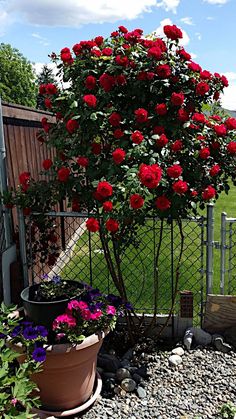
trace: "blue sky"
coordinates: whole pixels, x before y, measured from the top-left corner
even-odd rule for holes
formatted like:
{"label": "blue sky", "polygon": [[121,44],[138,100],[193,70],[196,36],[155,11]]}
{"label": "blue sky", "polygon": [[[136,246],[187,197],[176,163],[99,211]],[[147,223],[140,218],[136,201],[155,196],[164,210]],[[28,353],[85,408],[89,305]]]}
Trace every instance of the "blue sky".
{"label": "blue sky", "polygon": [[48,56],[52,51],[57,52],[65,46],[71,47],[80,40],[90,39],[98,35],[107,36],[121,24],[127,26],[130,30],[139,27],[147,34],[157,29],[161,34],[161,27],[165,24],[174,23],[185,31],[183,42],[186,50],[192,54],[193,60],[197,62],[205,69],[225,74],[229,78],[230,86],[226,91],[222,103],[227,109],[236,109],[236,53],[235,49],[236,29],[236,0],[0,0],[0,42],[9,43],[20,50],[27,58],[35,63],[37,71],[43,63],[49,62]]}

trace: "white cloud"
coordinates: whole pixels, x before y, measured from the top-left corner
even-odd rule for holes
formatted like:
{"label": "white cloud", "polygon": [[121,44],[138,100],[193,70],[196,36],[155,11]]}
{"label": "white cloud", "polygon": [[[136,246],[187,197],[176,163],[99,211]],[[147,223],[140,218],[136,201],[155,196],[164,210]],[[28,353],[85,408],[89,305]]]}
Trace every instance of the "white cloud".
{"label": "white cloud", "polygon": [[157,3],[157,7],[161,7],[165,9],[165,11],[169,12],[170,11],[176,14],[177,10],[178,5],[179,7],[180,1],[181,0],[162,0],[161,2]]}
{"label": "white cloud", "polygon": [[192,25],[190,26],[194,25],[193,20],[192,22],[192,17],[184,17],[179,20],[185,24],[190,25]]}
{"label": "white cloud", "polygon": [[234,72],[225,72],[224,74],[227,78],[229,82],[229,86],[228,87],[224,89],[224,93],[222,96],[221,100],[222,106],[226,109],[232,110],[236,110],[236,73]]}
{"label": "white cloud", "polygon": [[221,5],[225,4],[230,0],[203,0],[203,1],[213,5],[217,4],[215,5]]}
{"label": "white cloud", "polygon": [[215,17],[209,16],[205,18],[207,19],[206,20],[212,21],[215,20]]}
{"label": "white cloud", "polygon": [[198,32],[195,33],[195,34],[198,40],[200,41],[202,39],[202,35]]}
{"label": "white cloud", "polygon": [[30,35],[34,38],[38,39],[39,44],[40,44],[44,46],[49,46],[50,44],[47,39],[48,38],[43,37],[37,33],[33,33]]}
{"label": "white cloud", "polygon": [[5,33],[5,29],[10,22],[10,16],[8,14],[0,4],[0,36],[3,36]]}
{"label": "white cloud", "polygon": [[[129,20],[134,19],[146,12],[150,12],[154,6],[157,6],[157,0],[100,0],[56,0],[58,1],[52,0],[11,0],[11,13],[20,13],[29,23],[37,25],[60,26],[78,27],[85,24],[92,23],[114,22],[118,20]],[[180,0],[171,0],[170,3],[178,4]],[[170,2],[164,0],[166,4]]]}
{"label": "white cloud", "polygon": [[[168,18],[166,18],[160,22],[160,26],[155,30],[151,32],[154,33],[157,35],[162,37],[165,36],[163,31],[163,27],[166,25],[173,25],[172,21]],[[180,45],[184,46],[188,44],[189,44],[190,39],[186,31],[181,28],[180,28],[183,34],[183,38],[179,40]]]}
{"label": "white cloud", "polygon": [[192,52],[190,52],[191,58],[192,60],[193,58],[193,60],[197,58],[197,54],[196,54]]}

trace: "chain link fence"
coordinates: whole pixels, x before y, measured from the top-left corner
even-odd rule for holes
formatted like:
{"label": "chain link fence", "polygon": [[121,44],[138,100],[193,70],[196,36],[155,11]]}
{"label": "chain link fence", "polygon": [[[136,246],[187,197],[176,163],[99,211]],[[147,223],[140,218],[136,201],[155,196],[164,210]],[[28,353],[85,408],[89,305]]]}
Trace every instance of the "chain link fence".
{"label": "chain link fence", "polygon": [[221,242],[219,247],[221,251],[220,270],[220,293],[229,295],[236,294],[236,218],[228,218],[226,213],[222,213],[221,218]]}
{"label": "chain link fence", "polygon": [[[31,282],[40,282],[46,273],[49,277],[59,274],[62,278],[86,282],[106,293],[117,293],[107,267],[100,239],[99,234],[88,232],[85,223],[88,216],[83,214],[57,212],[59,213],[49,213],[48,216],[54,229],[52,246],[56,246],[58,256],[56,260],[45,260],[45,258],[34,257],[38,244],[38,237],[35,233],[33,217],[26,217],[26,262],[29,268],[29,275]],[[174,297],[175,289],[175,276],[181,249],[181,236],[177,222],[163,221],[163,229],[161,233],[161,220],[155,218],[146,220],[145,225],[139,228],[135,245],[131,245],[121,254],[121,267],[127,291],[128,298],[138,312],[152,312],[154,305],[154,274],[156,267],[158,274],[158,313],[165,313],[169,311]],[[199,319],[206,290],[204,277],[206,221],[204,217],[182,220],[183,248],[179,271],[178,291],[189,290],[194,294],[194,316]],[[158,262],[156,265],[156,254],[161,234],[160,252]],[[178,311],[178,303],[175,310]]]}

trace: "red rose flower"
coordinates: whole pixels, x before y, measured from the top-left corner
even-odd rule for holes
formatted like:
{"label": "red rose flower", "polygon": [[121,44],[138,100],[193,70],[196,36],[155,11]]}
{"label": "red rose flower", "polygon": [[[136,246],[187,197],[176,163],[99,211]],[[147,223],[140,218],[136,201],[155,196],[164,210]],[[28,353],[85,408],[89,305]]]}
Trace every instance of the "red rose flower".
{"label": "red rose flower", "polygon": [[117,139],[119,139],[123,137],[124,136],[124,132],[120,129],[119,128],[117,129],[113,132],[114,137]]}
{"label": "red rose flower", "polygon": [[127,80],[125,76],[126,75],[121,74],[119,75],[117,75],[115,79],[117,84],[117,85],[121,85],[122,86],[126,84],[127,84]]}
{"label": "red rose flower", "polygon": [[202,148],[199,152],[199,157],[202,159],[207,159],[210,155],[210,149],[207,147]]}
{"label": "red rose flower", "polygon": [[156,66],[156,72],[159,77],[163,79],[165,79],[171,76],[171,67],[169,65],[165,64],[161,65],[160,64],[157,68]]}
{"label": "red rose flower", "polygon": [[166,115],[167,111],[167,107],[165,103],[162,103],[155,106],[155,111],[158,115],[162,116]]}
{"label": "red rose flower", "polygon": [[190,194],[193,198],[197,196],[198,194],[199,193],[195,190],[192,190]]}
{"label": "red rose flower", "polygon": [[105,39],[101,36],[96,36],[94,40],[97,45],[97,46],[101,46],[104,40]]}
{"label": "red rose flower", "polygon": [[229,153],[230,154],[236,154],[236,142],[231,141],[227,146],[227,150]]}
{"label": "red rose flower", "polygon": [[190,62],[188,65],[188,68],[194,72],[201,72],[202,69],[200,65],[194,62]]}
{"label": "red rose flower", "polygon": [[129,64],[129,60],[127,56],[125,56],[117,55],[115,58],[115,60],[116,64],[120,66],[127,67]]}
{"label": "red rose flower", "polygon": [[60,182],[66,182],[68,180],[70,173],[70,169],[66,167],[63,167],[59,169],[57,173],[57,177]]}
{"label": "red rose flower", "polygon": [[177,164],[175,164],[167,168],[167,175],[171,178],[177,178],[182,174],[183,170],[181,166]]}
{"label": "red rose flower", "polygon": [[106,73],[105,73],[101,75],[99,79],[99,82],[101,86],[104,90],[106,92],[108,92],[114,87],[115,83],[115,77],[112,76]]}
{"label": "red rose flower", "polygon": [[117,112],[113,112],[110,116],[108,120],[109,120],[109,122],[112,126],[117,127],[120,125],[121,119],[121,115],[118,113]]}
{"label": "red rose flower", "polygon": [[48,123],[48,119],[45,117],[43,117],[41,121],[42,126],[44,131],[47,133],[49,132],[50,128],[50,124]]}
{"label": "red rose flower", "polygon": [[171,202],[165,195],[161,195],[163,196],[158,197],[155,202],[156,207],[161,211],[165,211],[169,209],[171,206]]}
{"label": "red rose flower", "polygon": [[136,117],[136,121],[139,123],[143,123],[147,122],[148,118],[148,114],[147,110],[146,110],[142,108],[138,108],[138,109],[134,111]]}
{"label": "red rose flower", "polygon": [[164,126],[154,126],[153,130],[153,134],[155,134],[160,135],[165,133],[165,129]]}
{"label": "red rose flower", "polygon": [[159,138],[159,139],[156,140],[156,144],[159,148],[163,148],[168,142],[168,139],[165,134],[161,134]]}
{"label": "red rose flower", "polygon": [[99,181],[96,191],[102,198],[106,198],[110,196],[112,196],[113,192],[113,188],[112,186],[109,182],[105,181],[101,181],[100,183]]}
{"label": "red rose flower", "polygon": [[182,150],[183,146],[183,142],[180,140],[176,140],[171,146],[171,150],[174,152],[178,152],[178,151]]}
{"label": "red rose flower", "polygon": [[87,95],[84,95],[83,97],[83,101],[90,107],[95,108],[97,104],[97,100],[95,96],[91,94]]}
{"label": "red rose flower", "polygon": [[134,194],[130,196],[130,205],[132,209],[140,209],[144,204],[144,199],[141,195],[137,194]]}
{"label": "red rose flower", "polygon": [[78,124],[77,120],[75,120],[71,119],[67,121],[66,126],[66,130],[71,134],[73,134],[79,127],[79,122]]}
{"label": "red rose flower", "polygon": [[206,187],[202,193],[202,196],[203,200],[207,201],[208,200],[212,199],[214,196],[215,198],[216,192],[215,188],[210,185],[207,187]]}
{"label": "red rose flower", "polygon": [[165,25],[163,29],[165,34],[167,37],[168,38],[172,40],[175,40],[183,38],[183,35],[181,30],[175,25]]}
{"label": "red rose flower", "polygon": [[200,78],[203,80],[210,80],[212,77],[212,75],[209,71],[205,70],[203,71],[201,71],[200,74]]}
{"label": "red rose flower", "polygon": [[184,100],[184,98],[185,98],[183,93],[177,93],[173,92],[171,96],[171,101],[172,105],[177,106],[181,106],[183,104]]}
{"label": "red rose flower", "polygon": [[138,130],[134,131],[131,135],[131,138],[133,142],[133,143],[138,144],[139,144],[143,141],[144,137],[142,133]]}
{"label": "red rose flower", "polygon": [[216,164],[210,169],[209,173],[211,176],[215,176],[219,173],[221,169],[219,165],[217,164]]}
{"label": "red rose flower", "polygon": [[225,124],[228,130],[232,130],[236,129],[236,118],[231,117],[229,118],[225,121]]}
{"label": "red rose flower", "polygon": [[42,164],[44,169],[47,170],[49,170],[53,163],[51,159],[45,159]]}
{"label": "red rose flower", "polygon": [[73,51],[76,56],[77,56],[82,53],[83,49],[81,45],[82,44],[77,44],[79,43],[75,44],[72,48]]}
{"label": "red rose flower", "polygon": [[39,87],[39,94],[42,95],[46,94],[46,86],[48,85],[44,84],[41,84]]}
{"label": "red rose flower", "polygon": [[56,85],[52,83],[49,83],[45,85],[45,89],[47,94],[50,95],[55,95],[57,93],[57,89]]}
{"label": "red rose flower", "polygon": [[80,210],[80,204],[78,198],[73,198],[72,201],[71,208],[72,206],[72,211],[79,212]]}
{"label": "red rose flower", "polygon": [[188,189],[188,187],[187,182],[180,180],[176,182],[172,185],[172,190],[173,188],[174,192],[180,195],[182,195],[186,193]]}
{"label": "red rose flower", "polygon": [[180,120],[182,122],[187,122],[189,120],[190,116],[189,112],[185,109],[184,108],[180,108],[178,111],[178,120]]}
{"label": "red rose flower", "polygon": [[210,90],[210,86],[207,83],[203,82],[199,82],[196,86],[196,94],[202,96],[203,96]]}
{"label": "red rose flower", "polygon": [[113,205],[111,201],[106,201],[102,204],[103,206],[104,213],[105,212],[111,212],[113,209]]}
{"label": "red rose flower", "polygon": [[88,231],[92,232],[96,232],[99,231],[100,226],[99,225],[99,221],[96,219],[92,217],[90,218],[86,221],[86,226],[88,230]]}
{"label": "red rose flower", "polygon": [[192,117],[192,120],[195,122],[201,123],[205,123],[206,122],[205,115],[201,113],[194,113]]}
{"label": "red rose flower", "polygon": [[91,150],[94,155],[98,155],[102,152],[101,151],[102,148],[100,143],[93,142],[91,145]]}
{"label": "red rose flower", "polygon": [[116,233],[119,229],[119,222],[114,219],[110,218],[106,221],[106,228],[108,231],[112,233]]}
{"label": "red rose flower", "polygon": [[186,60],[184,61],[189,61],[191,59],[191,55],[187,52],[186,52],[184,48],[182,48],[176,51],[177,55],[179,55],[181,59]]}
{"label": "red rose flower", "polygon": [[162,51],[158,46],[155,46],[151,47],[148,51],[148,56],[151,57],[155,58],[156,60],[160,60],[162,56]]}
{"label": "red rose flower", "polygon": [[85,168],[89,165],[89,160],[88,158],[83,156],[79,156],[77,159],[77,164],[82,167],[86,167]]}
{"label": "red rose flower", "polygon": [[228,87],[229,85],[229,83],[227,79],[223,74],[221,77],[221,80],[224,87]]}
{"label": "red rose flower", "polygon": [[85,81],[85,85],[88,90],[93,90],[96,86],[96,78],[94,76],[90,75],[88,76],[87,77]]}
{"label": "red rose flower", "polygon": [[219,136],[225,136],[227,133],[227,129],[225,125],[223,124],[219,125],[215,125],[214,128],[215,133]]}
{"label": "red rose flower", "polygon": [[162,171],[160,167],[156,164],[151,165],[141,164],[140,166],[138,175],[140,180],[142,184],[150,189],[156,188],[158,185],[161,179],[162,175]]}
{"label": "red rose flower", "polygon": [[128,33],[128,29],[125,27],[121,25],[121,26],[118,27],[119,31],[125,34],[126,33]]}
{"label": "red rose flower", "polygon": [[111,56],[113,53],[113,49],[109,47],[104,48],[101,52],[102,52],[102,55],[109,56]]}
{"label": "red rose flower", "polygon": [[218,91],[214,93],[213,98],[215,101],[219,100],[220,96],[220,93]]}
{"label": "red rose flower", "polygon": [[65,63],[69,65],[71,65],[72,64],[74,60],[73,59],[69,48],[66,47],[62,49],[61,52],[60,57],[61,55],[61,60]]}
{"label": "red rose flower", "polygon": [[30,179],[30,173],[28,172],[22,172],[19,176],[19,183],[22,185],[29,183]]}
{"label": "red rose flower", "polygon": [[113,151],[112,156],[114,163],[117,165],[121,164],[125,158],[126,154],[126,152],[121,148],[117,148],[117,149]]}

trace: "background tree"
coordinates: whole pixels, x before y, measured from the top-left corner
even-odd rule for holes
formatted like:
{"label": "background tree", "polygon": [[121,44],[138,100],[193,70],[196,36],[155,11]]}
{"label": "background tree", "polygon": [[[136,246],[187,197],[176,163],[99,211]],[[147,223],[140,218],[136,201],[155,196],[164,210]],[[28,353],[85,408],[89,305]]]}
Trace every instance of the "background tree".
{"label": "background tree", "polygon": [[31,63],[21,54],[19,50],[8,44],[1,43],[0,46],[0,95],[2,100],[18,104],[35,107],[36,103],[36,94],[37,88],[35,82],[36,77]]}
{"label": "background tree", "polygon": [[[53,70],[48,67],[49,66],[45,64],[42,68],[42,69],[37,78],[37,84],[38,86],[47,84],[52,83],[55,85],[57,84],[56,81],[56,79],[53,73]],[[45,99],[43,94],[38,93],[37,98],[37,104],[36,106],[38,109],[47,110],[49,109],[45,106],[44,98]]]}

